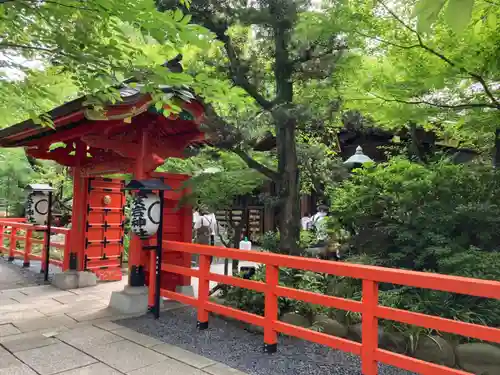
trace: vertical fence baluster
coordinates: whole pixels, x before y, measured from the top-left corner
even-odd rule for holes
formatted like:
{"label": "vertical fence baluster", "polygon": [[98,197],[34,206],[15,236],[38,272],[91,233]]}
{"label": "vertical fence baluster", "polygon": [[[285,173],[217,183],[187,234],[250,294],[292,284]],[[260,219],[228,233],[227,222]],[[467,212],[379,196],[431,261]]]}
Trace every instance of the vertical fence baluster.
{"label": "vertical fence baluster", "polygon": [[197,325],[198,329],[203,330],[208,328],[208,310],[205,309],[205,305],[208,300],[209,292],[209,281],[208,277],[210,270],[211,259],[210,255],[206,255],[200,254],[199,265],[199,269],[200,273],[198,291],[198,300],[199,304],[198,309],[198,320]]}
{"label": "vertical fence baluster", "polygon": [[32,242],[32,230],[28,229],[26,229],[25,234],[25,239],[24,244],[25,242],[24,256],[23,267],[26,268],[30,267],[30,261]]}
{"label": "vertical fence baluster", "polygon": [[5,225],[1,224],[0,227],[0,256],[3,253],[5,244],[4,243],[4,233],[6,228]]}
{"label": "vertical fence baluster", "polygon": [[274,323],[278,318],[278,297],[276,293],[276,287],[279,282],[279,268],[276,266],[267,264],[266,267],[266,282],[267,286],[265,296],[265,315],[264,338],[264,352],[269,353],[275,353],[277,350],[277,334],[274,328]]}
{"label": "vertical fence baluster", "polygon": [[[158,248],[149,252],[149,258],[148,281],[149,279],[148,288],[148,306],[153,312],[155,307],[156,289],[157,259],[157,255]],[[161,272],[161,269],[158,271]]]}
{"label": "vertical fence baluster", "polygon": [[17,228],[16,228],[13,226],[11,226],[10,240],[9,247],[9,254],[8,261],[10,262],[14,261],[15,257],[15,253],[14,252],[16,249],[16,242]]}
{"label": "vertical fence baluster", "polygon": [[63,234],[65,234],[64,238],[65,238],[63,254],[63,267],[62,271],[66,271],[70,269],[70,261],[71,257],[70,252],[70,232],[68,231]]}
{"label": "vertical fence baluster", "polygon": [[362,318],[362,370],[363,375],[378,375],[378,366],[375,357],[375,352],[378,348],[378,320],[375,314],[375,311],[378,305],[378,285],[375,281],[367,280],[363,280],[362,285],[362,301],[363,305]]}
{"label": "vertical fence baluster", "polygon": [[47,242],[45,241],[50,241],[50,234],[47,233],[47,231],[44,231],[43,237],[43,241],[41,255],[41,264],[40,273],[45,273],[45,262],[46,246]]}

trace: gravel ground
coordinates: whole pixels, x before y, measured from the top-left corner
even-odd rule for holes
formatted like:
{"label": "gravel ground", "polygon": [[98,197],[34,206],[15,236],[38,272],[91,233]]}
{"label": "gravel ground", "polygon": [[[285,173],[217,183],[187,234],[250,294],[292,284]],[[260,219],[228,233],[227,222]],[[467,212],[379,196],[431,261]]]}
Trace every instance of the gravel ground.
{"label": "gravel ground", "polygon": [[[43,279],[44,275],[40,273],[40,261],[31,261],[31,266],[28,268],[22,268],[23,261],[19,259],[14,260],[14,262],[8,262],[7,257],[0,256],[0,290],[12,289],[46,284]],[[49,280],[54,272],[58,272],[58,268],[51,265],[49,269]]]}
{"label": "gravel ground", "polygon": [[[159,320],[155,321],[151,315],[124,320],[117,323],[161,340],[222,363],[252,375],[361,375],[359,357],[348,353],[330,349],[324,346],[285,336],[280,336],[277,353],[272,355],[262,353],[263,337],[259,334],[251,333],[231,323],[219,318],[211,317],[209,330],[199,332],[196,328],[196,313],[194,309],[188,308],[163,312]],[[411,373],[385,365],[380,365],[380,375],[411,375]]]}

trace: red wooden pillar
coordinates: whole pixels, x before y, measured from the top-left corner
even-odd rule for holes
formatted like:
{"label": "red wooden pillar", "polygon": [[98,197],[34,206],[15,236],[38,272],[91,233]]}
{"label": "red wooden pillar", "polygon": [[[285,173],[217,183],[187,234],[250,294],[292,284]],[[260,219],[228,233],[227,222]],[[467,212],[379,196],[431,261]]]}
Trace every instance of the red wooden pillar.
{"label": "red wooden pillar", "polygon": [[266,266],[266,279],[267,289],[265,295],[265,314],[264,337],[264,351],[267,353],[273,353],[277,351],[277,333],[274,329],[274,322],[278,320],[278,297],[276,292],[276,288],[279,283],[279,267],[268,264]]}
{"label": "red wooden pillar", "polygon": [[[137,287],[145,285],[145,271],[141,253],[142,251],[143,243],[140,238],[132,233],[131,236],[129,248],[129,278],[128,282],[129,286]],[[147,171],[144,170],[143,160],[145,159],[149,146],[148,137],[148,133],[146,129],[141,129],[139,147],[139,157],[137,158],[135,163],[134,178],[140,180],[147,178]],[[150,284],[154,283],[153,280]]]}
{"label": "red wooden pillar", "polygon": [[84,271],[84,257],[85,249],[84,245],[85,239],[85,233],[88,198],[88,179],[81,176],[81,167],[75,167],[72,172],[73,178],[73,199],[72,216],[71,229],[69,237],[69,247],[70,245],[68,264],[68,268],[80,271]]}
{"label": "red wooden pillar", "polygon": [[208,301],[209,293],[209,284],[210,282],[208,278],[210,272],[211,256],[202,254],[200,256],[199,270],[200,272],[199,276],[198,297],[199,306],[197,312],[197,324],[198,328],[202,330],[208,328],[208,323],[209,313],[207,309],[206,311],[205,305]]}
{"label": "red wooden pillar", "polygon": [[375,281],[369,280],[363,280],[362,289],[362,301],[363,305],[362,318],[362,350],[361,354],[362,366],[362,371],[363,375],[378,375],[378,369],[377,362],[375,358],[375,354],[378,347],[378,320],[375,314],[375,311],[378,305],[378,285]]}

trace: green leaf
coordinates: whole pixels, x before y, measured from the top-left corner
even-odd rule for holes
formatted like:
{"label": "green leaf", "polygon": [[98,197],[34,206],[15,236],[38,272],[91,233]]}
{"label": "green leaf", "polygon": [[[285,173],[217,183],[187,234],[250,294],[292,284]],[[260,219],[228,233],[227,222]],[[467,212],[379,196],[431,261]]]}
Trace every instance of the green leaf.
{"label": "green leaf", "polygon": [[483,26],[483,22],[480,20],[476,22],[473,29],[474,34],[477,35],[482,31]]}
{"label": "green leaf", "polygon": [[466,28],[469,23],[471,19],[473,6],[474,6],[474,0],[449,0],[445,12],[445,17],[446,21],[449,25],[456,33],[460,33]]}
{"label": "green leaf", "polygon": [[416,5],[412,14],[418,16],[417,29],[420,32],[428,32],[431,26],[435,21],[439,13],[445,4],[446,0],[420,0]]}
{"label": "green leaf", "polygon": [[488,12],[487,21],[488,27],[492,29],[492,30],[496,30],[497,24],[497,16],[494,10],[490,10],[489,14]]}
{"label": "green leaf", "polygon": [[177,8],[174,13],[174,19],[176,22],[180,22],[183,19],[184,15],[182,11],[178,8]]}
{"label": "green leaf", "polygon": [[49,150],[51,151],[57,149],[57,148],[61,148],[66,147],[66,144],[63,142],[57,142],[55,143],[54,143],[49,146]]}
{"label": "green leaf", "polygon": [[182,24],[187,25],[191,21],[192,17],[190,14],[186,14],[186,16],[185,14],[182,20]]}

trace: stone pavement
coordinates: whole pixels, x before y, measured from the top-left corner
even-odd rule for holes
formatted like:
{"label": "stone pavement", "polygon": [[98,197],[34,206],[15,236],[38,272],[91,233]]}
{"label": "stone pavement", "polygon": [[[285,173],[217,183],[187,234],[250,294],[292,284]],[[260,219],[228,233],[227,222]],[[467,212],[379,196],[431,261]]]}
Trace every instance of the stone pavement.
{"label": "stone pavement", "polygon": [[[63,291],[50,286],[39,286],[14,289],[0,291],[0,375],[50,375],[54,374],[67,375],[117,375],[121,374],[138,375],[244,375],[243,373],[206,358],[113,323],[113,321],[131,316],[119,315],[107,307],[112,291],[123,289],[124,282],[105,283],[91,288]],[[176,303],[167,301],[164,309],[175,309],[183,307]]]}

